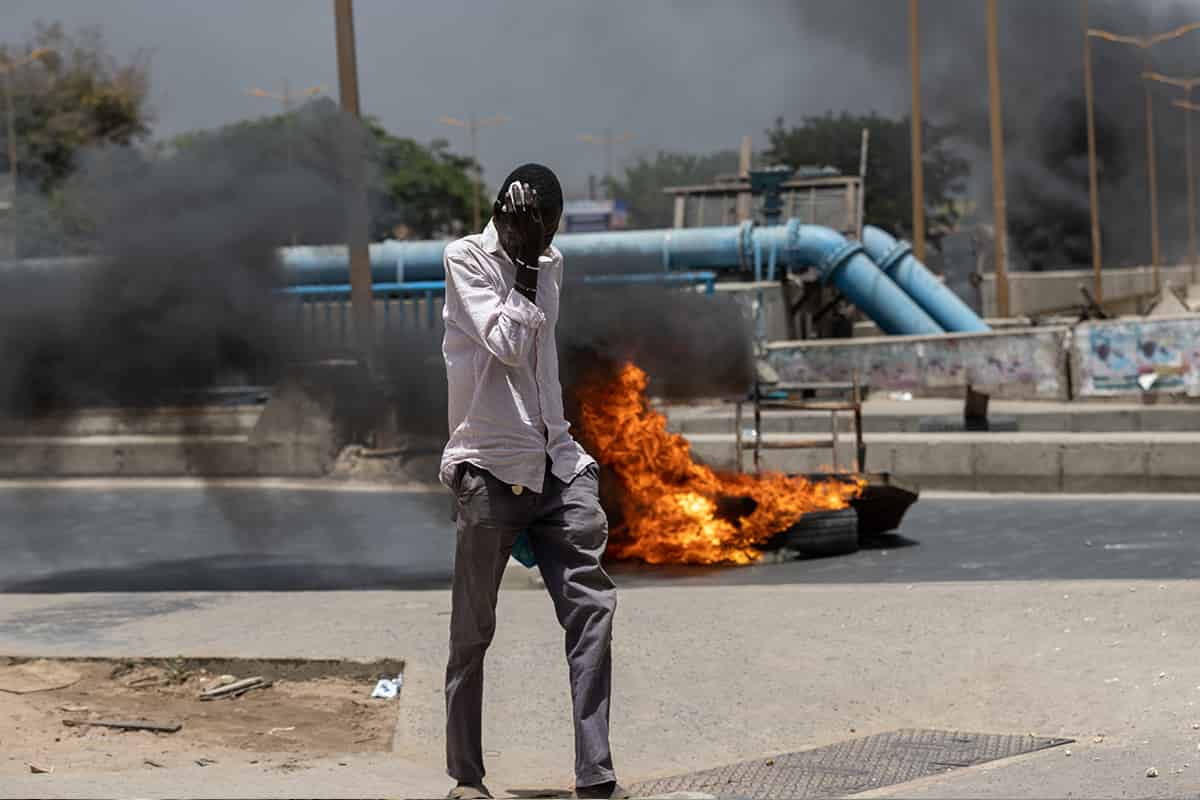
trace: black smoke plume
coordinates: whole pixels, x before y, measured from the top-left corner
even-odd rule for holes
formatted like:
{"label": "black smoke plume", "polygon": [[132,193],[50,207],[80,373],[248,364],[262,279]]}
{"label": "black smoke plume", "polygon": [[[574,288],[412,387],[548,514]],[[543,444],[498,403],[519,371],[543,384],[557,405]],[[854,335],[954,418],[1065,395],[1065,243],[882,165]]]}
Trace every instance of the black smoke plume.
{"label": "black smoke plume", "polygon": [[[1031,268],[1062,268],[1090,260],[1090,236],[1081,3],[1055,1],[999,3],[1000,72],[1003,93],[1010,231],[1018,261]],[[1146,67],[1179,77],[1196,75],[1194,55],[1200,31],[1153,47],[1145,64],[1141,49],[1092,38],[1104,261],[1110,265],[1149,264],[1148,189],[1142,70]],[[924,114],[957,127],[973,164],[972,198],[982,208],[981,220],[990,223],[990,167],[985,3],[960,0],[923,0],[920,4]],[[878,67],[878,80],[901,98],[909,97],[908,3],[865,0],[795,3],[794,12],[800,27],[846,46],[849,57],[865,57]],[[1186,184],[1184,168],[1184,112],[1169,103],[1183,94],[1168,86],[1151,85],[1155,108],[1163,259],[1183,259],[1187,253]],[[1092,1],[1089,13],[1089,26],[1131,36],[1159,33],[1200,19],[1200,7],[1194,2]]]}

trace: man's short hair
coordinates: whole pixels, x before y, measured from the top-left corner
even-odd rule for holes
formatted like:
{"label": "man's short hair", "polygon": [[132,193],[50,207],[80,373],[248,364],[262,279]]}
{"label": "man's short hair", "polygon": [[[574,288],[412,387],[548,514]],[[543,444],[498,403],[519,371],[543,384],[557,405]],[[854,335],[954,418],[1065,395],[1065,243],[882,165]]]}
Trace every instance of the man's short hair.
{"label": "man's short hair", "polygon": [[514,169],[502,184],[497,201],[503,204],[505,196],[510,185],[515,182],[527,183],[537,192],[540,211],[561,214],[563,207],[563,198],[562,189],[558,179],[554,172],[544,165],[529,162]]}

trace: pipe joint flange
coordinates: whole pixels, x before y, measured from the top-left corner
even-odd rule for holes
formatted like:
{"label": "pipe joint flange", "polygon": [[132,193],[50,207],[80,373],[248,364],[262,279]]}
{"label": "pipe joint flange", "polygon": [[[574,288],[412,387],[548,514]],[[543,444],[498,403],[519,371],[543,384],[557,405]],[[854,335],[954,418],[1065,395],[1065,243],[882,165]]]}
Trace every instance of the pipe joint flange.
{"label": "pipe joint flange", "polygon": [[912,254],[913,250],[913,246],[910,242],[903,240],[898,240],[892,249],[888,252],[886,256],[878,262],[879,268],[890,277],[893,269],[899,265],[905,258]]}
{"label": "pipe joint flange", "polygon": [[854,257],[866,253],[860,241],[848,240],[834,250],[824,259],[819,268],[821,273],[821,280],[824,285],[828,285],[839,268]]}
{"label": "pipe joint flange", "polygon": [[744,272],[753,269],[754,264],[753,251],[754,230],[755,224],[752,220],[746,220],[739,225],[738,240],[739,269]]}
{"label": "pipe joint flange", "polygon": [[797,256],[801,235],[802,223],[800,219],[792,217],[787,223],[785,230],[785,240],[784,267],[786,272],[790,272],[793,267],[799,266],[799,260]]}

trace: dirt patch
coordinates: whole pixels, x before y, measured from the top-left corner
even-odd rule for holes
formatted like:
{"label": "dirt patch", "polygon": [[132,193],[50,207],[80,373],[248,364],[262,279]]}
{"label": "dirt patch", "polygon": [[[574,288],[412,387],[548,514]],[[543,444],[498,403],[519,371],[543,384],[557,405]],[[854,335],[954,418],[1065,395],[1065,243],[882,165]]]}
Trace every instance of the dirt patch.
{"label": "dirt patch", "polygon": [[[131,660],[35,660],[0,658],[0,674],[18,669],[26,685],[42,668],[59,683],[65,670],[80,676],[71,685],[18,694],[0,691],[1,773],[28,772],[31,764],[59,771],[149,769],[189,764],[242,763],[276,765],[282,770],[303,768],[305,759],[354,753],[390,751],[399,700],[371,699],[376,679],[402,674],[403,661],[377,662],[159,659]],[[200,700],[200,693],[230,679],[261,676],[271,684],[231,699]],[[101,726],[77,724],[106,721],[182,726],[175,734],[119,730]]]}

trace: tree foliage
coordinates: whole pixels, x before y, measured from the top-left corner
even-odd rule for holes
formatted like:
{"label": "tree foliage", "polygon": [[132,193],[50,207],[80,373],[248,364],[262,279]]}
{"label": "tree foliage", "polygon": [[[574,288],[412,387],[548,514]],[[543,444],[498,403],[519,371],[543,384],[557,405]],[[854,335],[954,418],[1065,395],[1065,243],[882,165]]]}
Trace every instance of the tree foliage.
{"label": "tree foliage", "polygon": [[631,226],[641,228],[655,228],[670,227],[673,222],[673,201],[671,196],[663,193],[664,187],[711,182],[719,175],[736,174],[738,165],[738,153],[730,150],[705,155],[664,151],[660,151],[651,158],[643,156],[626,169],[623,178],[613,180],[614,197],[625,202],[629,211]]}
{"label": "tree foliage", "polygon": [[[766,153],[768,160],[798,168],[802,166],[833,166],[844,174],[858,174],[860,165],[861,130],[870,130],[864,213],[867,222],[906,235],[911,235],[912,206],[909,118],[893,119],[874,114],[829,114],[807,117],[800,126],[785,128],[782,117],[768,133],[769,148]],[[926,217],[929,236],[935,240],[953,228],[960,214],[959,207],[954,201],[964,190],[964,182],[970,171],[969,162],[954,150],[954,130],[926,121],[922,126]]]}
{"label": "tree foliage", "polygon": [[[146,137],[153,117],[149,104],[149,59],[143,52],[122,63],[109,53],[105,41],[97,28],[69,34],[60,24],[37,24],[27,41],[18,46],[0,45],[0,63],[19,63],[39,49],[46,54],[28,64],[11,69],[11,80],[19,174],[22,185],[34,187],[47,194],[56,189],[75,169],[77,156],[84,148],[107,144],[127,145]],[[0,162],[8,172],[8,141],[0,151]],[[6,130],[0,130],[0,136],[7,136]]]}

